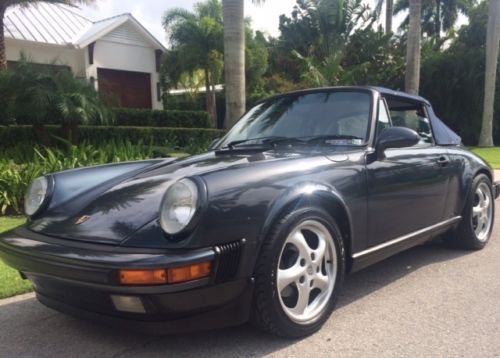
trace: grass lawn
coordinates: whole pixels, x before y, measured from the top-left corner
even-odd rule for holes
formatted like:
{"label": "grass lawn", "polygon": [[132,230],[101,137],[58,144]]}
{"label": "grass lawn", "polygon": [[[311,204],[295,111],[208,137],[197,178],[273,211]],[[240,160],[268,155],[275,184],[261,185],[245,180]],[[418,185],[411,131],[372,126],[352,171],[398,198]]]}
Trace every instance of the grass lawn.
{"label": "grass lawn", "polygon": [[[23,293],[31,291],[31,286],[30,282],[26,280],[22,280],[18,272],[8,267],[0,260],[0,299],[5,298]],[[24,223],[25,219],[21,217],[0,217],[0,233],[6,231],[19,225]]]}
{"label": "grass lawn", "polygon": [[484,148],[479,148],[475,147],[477,148],[471,148],[472,151],[483,158],[485,160],[490,163],[491,166],[495,169],[500,169],[500,147]]}

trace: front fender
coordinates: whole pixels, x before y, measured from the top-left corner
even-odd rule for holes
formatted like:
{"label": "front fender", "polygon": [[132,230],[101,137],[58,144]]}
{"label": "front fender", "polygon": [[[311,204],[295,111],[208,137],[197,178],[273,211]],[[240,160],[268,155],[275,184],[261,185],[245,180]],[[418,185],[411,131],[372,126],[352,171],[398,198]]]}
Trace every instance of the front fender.
{"label": "front fender", "polygon": [[[341,195],[335,188],[322,183],[312,182],[302,182],[290,188],[282,195],[276,198],[271,204],[265,215],[266,218],[262,226],[259,236],[259,249],[275,223],[285,215],[296,209],[304,207],[318,207],[323,209],[338,220],[340,220],[339,224],[344,237],[348,241],[346,247],[351,247],[350,243],[352,230],[352,226],[351,214],[349,209]],[[336,215],[342,216],[339,219]]]}

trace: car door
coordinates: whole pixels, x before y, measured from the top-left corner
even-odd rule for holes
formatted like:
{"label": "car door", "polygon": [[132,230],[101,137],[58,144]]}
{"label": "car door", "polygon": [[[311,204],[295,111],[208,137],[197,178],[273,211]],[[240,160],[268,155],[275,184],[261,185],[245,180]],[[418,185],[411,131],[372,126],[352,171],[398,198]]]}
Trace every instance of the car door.
{"label": "car door", "polygon": [[[435,224],[442,220],[447,190],[447,171],[442,169],[450,163],[446,151],[434,145],[432,134],[428,119],[424,116],[425,106],[421,105],[421,109],[410,109],[421,115],[416,121],[401,120],[396,124],[417,130],[422,139],[417,145],[406,148],[390,148],[385,151],[385,157],[381,159],[374,158],[367,161],[368,211],[368,246],[372,247],[390,240],[396,239]],[[413,116],[404,112],[416,105],[410,104],[402,111],[391,111],[392,117],[388,114],[386,101],[381,98],[379,106],[378,133],[383,126],[395,125],[394,120],[395,115],[400,114],[407,119]]]}

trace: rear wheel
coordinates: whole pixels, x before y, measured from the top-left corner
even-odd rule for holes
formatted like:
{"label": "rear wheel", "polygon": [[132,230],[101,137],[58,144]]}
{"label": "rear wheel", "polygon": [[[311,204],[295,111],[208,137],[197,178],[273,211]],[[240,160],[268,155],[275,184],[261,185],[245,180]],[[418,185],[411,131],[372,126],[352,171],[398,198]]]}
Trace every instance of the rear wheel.
{"label": "rear wheel", "polygon": [[276,224],[270,236],[266,239],[256,266],[254,320],[258,326],[277,335],[293,338],[303,337],[317,331],[328,318],[333,309],[345,275],[345,256],[341,233],[333,219],[323,211],[312,207],[296,211],[286,216]]}
{"label": "rear wheel", "polygon": [[480,174],[474,178],[466,203],[462,216],[462,220],[458,227],[445,235],[445,241],[453,246],[471,250],[476,250],[481,249],[485,246],[489,239],[492,231],[494,219],[494,201],[492,191],[492,185],[490,180],[485,174]]}

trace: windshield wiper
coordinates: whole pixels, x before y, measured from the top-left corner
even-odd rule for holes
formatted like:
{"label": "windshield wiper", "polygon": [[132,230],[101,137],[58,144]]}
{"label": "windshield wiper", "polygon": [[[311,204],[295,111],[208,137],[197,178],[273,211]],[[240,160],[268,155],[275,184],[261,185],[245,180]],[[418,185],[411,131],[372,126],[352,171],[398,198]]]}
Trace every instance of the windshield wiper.
{"label": "windshield wiper", "polygon": [[224,147],[221,149],[234,149],[240,145],[245,143],[252,142],[258,142],[251,144],[246,145],[243,147],[268,146],[273,146],[277,144],[285,144],[289,143],[294,144],[307,144],[320,141],[333,140],[362,140],[364,139],[356,136],[348,135],[317,135],[319,136],[296,137],[274,136],[251,138],[233,141],[230,142]]}
{"label": "windshield wiper", "polygon": [[317,136],[309,137],[306,139],[304,138],[308,143],[321,141],[334,140],[361,140],[363,141],[365,139],[356,136],[350,135],[319,135]]}
{"label": "windshield wiper", "polygon": [[234,147],[247,142],[260,141],[260,143],[255,143],[258,144],[272,144],[278,141],[282,141],[290,139],[294,139],[292,138],[280,136],[269,136],[267,137],[263,137],[251,138],[240,140],[232,141],[227,144],[224,148],[234,149]]}

